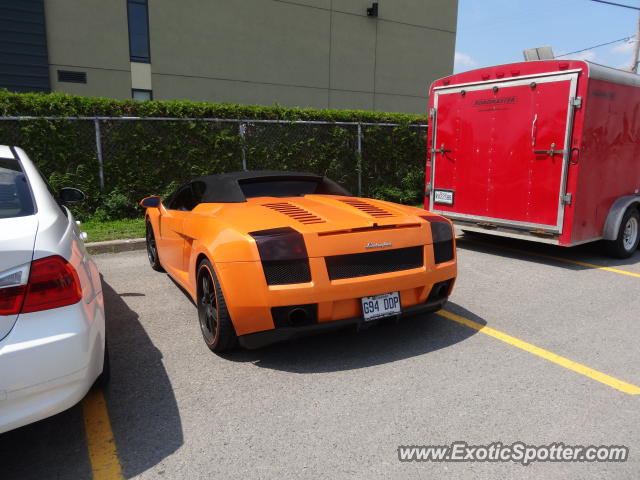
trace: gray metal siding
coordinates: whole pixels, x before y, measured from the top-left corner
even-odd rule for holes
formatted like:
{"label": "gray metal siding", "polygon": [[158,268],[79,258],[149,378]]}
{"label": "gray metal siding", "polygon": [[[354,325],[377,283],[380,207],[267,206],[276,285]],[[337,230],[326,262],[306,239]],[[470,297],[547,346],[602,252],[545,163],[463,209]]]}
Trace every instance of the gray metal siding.
{"label": "gray metal siding", "polygon": [[0,87],[19,92],[50,92],[50,87],[46,34],[45,27],[45,17],[43,0],[0,0]]}

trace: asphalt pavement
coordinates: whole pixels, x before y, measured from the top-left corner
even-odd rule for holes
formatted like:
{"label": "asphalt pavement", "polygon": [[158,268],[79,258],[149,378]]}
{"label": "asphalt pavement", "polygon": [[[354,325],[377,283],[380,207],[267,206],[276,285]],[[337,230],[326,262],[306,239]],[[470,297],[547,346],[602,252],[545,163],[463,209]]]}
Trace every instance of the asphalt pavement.
{"label": "asphalt pavement", "polygon": [[[623,262],[605,258],[596,245],[569,250],[520,242],[473,237],[459,242],[459,277],[447,311],[481,326],[480,331],[438,314],[416,317],[359,332],[336,332],[252,351],[239,350],[220,357],[210,352],[202,341],[194,305],[167,275],[150,270],[144,250],[95,256],[103,276],[113,380],[104,394],[119,465],[125,478],[208,479],[308,479],[518,478],[594,478],[637,479],[640,472],[640,395],[632,395],[599,380],[593,371],[635,386],[640,385],[639,319],[640,253]],[[98,478],[91,460],[81,405],[54,417],[0,436],[1,480]],[[398,445],[444,445],[461,440],[473,445],[521,442],[538,445],[560,442],[569,445],[624,445],[630,448],[630,458],[624,463],[535,463],[526,467],[512,462],[399,462]],[[558,362],[522,345],[532,345],[570,362]]]}

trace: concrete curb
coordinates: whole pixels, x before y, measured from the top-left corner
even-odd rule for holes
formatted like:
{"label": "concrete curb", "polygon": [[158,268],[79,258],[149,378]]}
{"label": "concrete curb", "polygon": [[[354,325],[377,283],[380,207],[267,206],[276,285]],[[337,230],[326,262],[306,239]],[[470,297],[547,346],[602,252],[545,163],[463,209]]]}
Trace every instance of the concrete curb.
{"label": "concrete curb", "polygon": [[112,253],[145,249],[146,247],[146,242],[145,238],[137,238],[133,239],[115,240],[109,241],[85,243],[85,245],[89,253],[93,255],[95,254]]}

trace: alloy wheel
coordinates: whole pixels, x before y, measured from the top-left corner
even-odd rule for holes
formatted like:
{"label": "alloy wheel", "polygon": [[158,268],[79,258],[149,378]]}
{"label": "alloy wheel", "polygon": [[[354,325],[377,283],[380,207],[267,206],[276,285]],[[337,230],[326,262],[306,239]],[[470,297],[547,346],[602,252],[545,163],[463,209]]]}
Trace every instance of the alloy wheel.
{"label": "alloy wheel", "polygon": [[208,344],[213,343],[216,338],[218,327],[218,319],[217,304],[214,284],[210,274],[204,266],[201,270],[199,285],[198,307],[199,313],[200,325],[204,336]]}
{"label": "alloy wheel", "polygon": [[155,239],[153,231],[151,225],[147,223],[146,234],[146,242],[148,258],[152,265],[156,263],[157,257],[157,248]]}

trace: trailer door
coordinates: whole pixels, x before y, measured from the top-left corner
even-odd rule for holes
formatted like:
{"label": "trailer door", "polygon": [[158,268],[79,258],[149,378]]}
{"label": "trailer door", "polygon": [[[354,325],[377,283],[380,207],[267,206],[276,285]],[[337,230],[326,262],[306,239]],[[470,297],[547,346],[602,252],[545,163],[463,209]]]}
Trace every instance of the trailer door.
{"label": "trailer door", "polygon": [[561,233],[565,199],[565,186],[571,136],[577,73],[560,72],[562,74],[436,88],[434,94],[434,110],[432,114],[431,184],[430,209],[454,219]]}

